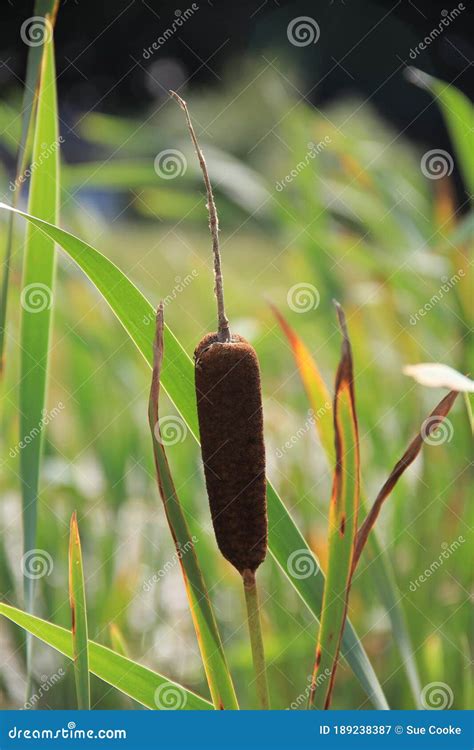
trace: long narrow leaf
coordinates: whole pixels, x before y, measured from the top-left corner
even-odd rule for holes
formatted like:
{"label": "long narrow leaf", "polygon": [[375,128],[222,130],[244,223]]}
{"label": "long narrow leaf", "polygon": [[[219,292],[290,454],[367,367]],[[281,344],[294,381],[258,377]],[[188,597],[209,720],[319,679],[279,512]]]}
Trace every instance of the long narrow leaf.
{"label": "long narrow leaf", "polygon": [[[155,316],[154,309],[141,293],[114,264],[89,245],[66,231],[11,207],[0,203],[0,207],[20,214],[55,240],[76,262],[96,286],[149,365],[152,366],[153,321]],[[324,578],[323,574],[306,577],[295,576],[290,563],[293,559],[291,555],[299,553],[302,559],[314,559],[314,570],[318,571],[318,565],[310,549],[272,485],[268,481],[267,488],[269,531],[269,546],[271,553],[286,576],[314,616],[318,620],[323,596]],[[198,427],[194,388],[193,363],[169,328],[164,326],[164,344],[168,353],[161,375],[162,385],[182,416],[193,436],[198,442]],[[375,708],[384,709],[388,707],[383,691],[359,639],[349,621],[343,637],[342,651]]]}
{"label": "long narrow leaf", "polygon": [[[20,454],[20,472],[22,489],[24,550],[25,555],[36,546],[37,509],[40,463],[41,458],[48,359],[55,260],[54,241],[30,224],[26,233],[22,290],[20,412],[20,436],[34,436],[24,446]],[[58,132],[56,87],[53,40],[51,35],[45,41],[42,63],[34,137],[32,178],[30,187],[29,210],[47,220],[53,222],[57,221],[58,183]],[[25,606],[28,611],[32,611],[34,594],[34,579],[25,572],[24,581]]]}
{"label": "long narrow leaf", "polygon": [[352,355],[343,310],[338,305],[337,310],[343,337],[341,360],[337,371],[334,400],[334,419],[336,462],[332,494],[329,511],[328,554],[328,567],[322,607],[320,627],[309,702],[311,707],[328,709],[330,705],[339,655],[339,651],[346,620],[354,546],[357,530],[360,492],[360,468],[359,441],[354,389]]}
{"label": "long narrow leaf", "polygon": [[149,403],[149,421],[152,437],[157,481],[169,526],[175,545],[183,576],[194,625],[211,695],[216,709],[239,709],[232,681],[226,660],[214,613],[195,550],[195,538],[191,536],[173,481],[160,432],[159,407],[160,376],[163,360],[164,349],[163,342],[163,305],[161,304],[157,315],[156,334],[153,347],[153,372]]}
{"label": "long narrow leaf", "polygon": [[[406,673],[415,705],[421,709],[421,683],[406,620],[391,563],[378,538],[376,529],[369,539],[366,549],[369,560],[369,571],[374,580],[377,591],[391,621],[393,636],[399,650],[403,667]],[[333,419],[331,399],[328,388],[310,351],[276,307],[272,306],[276,318],[291,347],[295,361],[313,413],[314,424],[329,463],[335,465],[335,452],[332,423]],[[360,510],[364,516],[367,512],[367,502],[362,491],[360,499]]]}
{"label": "long narrow leaf", "polygon": [[[20,141],[18,148],[15,181],[17,188],[14,194],[14,205],[17,205],[20,193],[19,181],[25,170],[29,153],[29,147],[34,119],[35,104],[38,87],[38,83],[44,46],[36,44],[29,45],[22,105],[22,127]],[[2,376],[4,361],[4,352],[8,296],[13,245],[14,223],[14,215],[10,214],[8,222],[0,299],[0,377]],[[28,34],[34,33],[34,42],[39,32],[45,39],[54,27],[55,20],[59,6],[59,0],[36,0],[33,18],[27,19],[22,27],[24,39],[28,39]],[[32,28],[31,23],[36,24],[36,29]],[[39,21],[43,17],[43,22]]]}
{"label": "long narrow leaf", "polygon": [[353,565],[355,570],[370,533],[380,513],[383,504],[394,488],[399,479],[418,455],[424,443],[439,427],[451,409],[458,395],[458,391],[450,391],[439,403],[423,423],[421,430],[412,441],[400,460],[396,464],[377,496],[364,522],[358,531]]}
{"label": "long narrow leaf", "polygon": [[[164,709],[168,708],[192,710],[212,710],[212,704],[199,696],[164,676],[125,657],[94,641],[89,641],[90,671],[104,681],[148,708],[153,709]],[[61,627],[0,602],[0,614],[4,616],[67,657],[73,660],[73,644],[71,632]]]}
{"label": "long narrow leaf", "polygon": [[[472,145],[472,133],[474,117],[474,107],[469,98],[454,86],[414,68],[409,68],[409,80],[419,86],[428,90],[439,104],[447,125],[459,162],[459,167],[465,180],[467,189],[470,194],[474,193],[474,151]],[[442,168],[446,173],[451,174],[453,166],[448,153],[434,151],[432,156],[438,155],[439,162],[437,166]]]}
{"label": "long narrow leaf", "polygon": [[78,709],[85,710],[90,710],[90,688],[87,615],[81,545],[76,513],[74,512],[71,519],[70,528],[69,555],[69,594],[72,618],[73,656]]}

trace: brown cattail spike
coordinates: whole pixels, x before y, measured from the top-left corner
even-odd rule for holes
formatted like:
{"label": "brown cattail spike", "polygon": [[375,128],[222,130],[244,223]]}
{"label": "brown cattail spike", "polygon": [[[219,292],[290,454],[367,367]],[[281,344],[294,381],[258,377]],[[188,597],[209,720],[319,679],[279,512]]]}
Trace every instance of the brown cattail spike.
{"label": "brown cattail spike", "polygon": [[265,476],[265,451],[263,435],[263,417],[259,367],[255,350],[242,336],[234,335],[230,342],[219,343],[217,333],[205,335],[195,350],[195,375],[202,454],[212,519],[218,545],[222,553],[242,574],[244,570],[255,571],[265,558],[267,543],[266,487]]}

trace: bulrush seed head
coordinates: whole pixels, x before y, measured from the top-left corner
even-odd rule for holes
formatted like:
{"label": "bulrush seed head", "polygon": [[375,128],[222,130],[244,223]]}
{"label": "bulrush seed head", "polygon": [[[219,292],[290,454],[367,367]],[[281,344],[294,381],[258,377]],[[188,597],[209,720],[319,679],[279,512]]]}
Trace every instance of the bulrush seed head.
{"label": "bulrush seed head", "polygon": [[219,343],[217,334],[211,333],[202,339],[195,351],[195,379],[203,462],[212,519],[218,545],[223,555],[242,573],[246,569],[255,571],[265,558],[267,543],[266,484],[265,479],[265,451],[263,435],[263,417],[259,366],[255,350],[243,337],[234,334],[230,342]]}

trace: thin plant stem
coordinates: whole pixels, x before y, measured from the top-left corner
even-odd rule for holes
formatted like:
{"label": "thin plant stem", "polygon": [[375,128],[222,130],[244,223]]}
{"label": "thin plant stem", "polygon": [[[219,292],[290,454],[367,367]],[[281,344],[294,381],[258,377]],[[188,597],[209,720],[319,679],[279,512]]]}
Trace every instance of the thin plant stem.
{"label": "thin plant stem", "polygon": [[209,216],[209,224],[212,240],[214,264],[215,288],[215,293],[217,302],[218,318],[218,340],[221,342],[229,342],[231,338],[229,323],[225,313],[224,300],[223,278],[222,274],[219,239],[219,228],[218,217],[210,180],[204,156],[198,142],[190,117],[186,102],[174,91],[169,92],[177,101],[185,114],[187,126],[196,152],[203,175],[207,197],[207,205]]}
{"label": "thin plant stem", "polygon": [[247,611],[248,624],[254,668],[255,672],[257,697],[261,709],[268,710],[270,706],[263,641],[262,636],[258,595],[256,583],[255,572],[250,570],[244,570],[242,575],[244,588]]}

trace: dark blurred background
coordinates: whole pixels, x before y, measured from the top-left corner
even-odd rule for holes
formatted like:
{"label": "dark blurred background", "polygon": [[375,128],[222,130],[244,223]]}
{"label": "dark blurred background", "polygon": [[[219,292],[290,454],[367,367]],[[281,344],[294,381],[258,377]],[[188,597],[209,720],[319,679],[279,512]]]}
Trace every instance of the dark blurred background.
{"label": "dark blurred background", "polygon": [[[193,13],[160,49],[147,56],[146,50],[193,4],[187,0],[180,4],[147,0],[62,0],[57,23],[57,60],[62,118],[66,122],[85,110],[135,115],[166,95],[166,89],[204,85],[219,88],[223,71],[238,64],[242,57],[280,54],[291,58],[291,66],[299,69],[305,97],[318,107],[341,95],[354,94],[368,101],[399,130],[423,146],[450,149],[449,139],[439,111],[428,94],[408,83],[404,74],[407,65],[412,65],[454,84],[470,96],[474,90],[471,2],[449,4],[430,0],[401,1],[337,0],[286,2],[282,0],[244,0],[235,4],[222,0],[202,0],[195,4]],[[0,86],[4,96],[23,79],[28,48],[20,39],[21,23],[33,14],[34,2],[3,0],[0,33]],[[317,43],[300,47],[288,45],[287,27],[292,18],[306,15],[317,21],[321,33]],[[463,10],[424,51],[412,52],[454,7]],[[455,182],[459,200],[463,189],[456,170]],[[72,140],[67,148],[74,149]]]}

